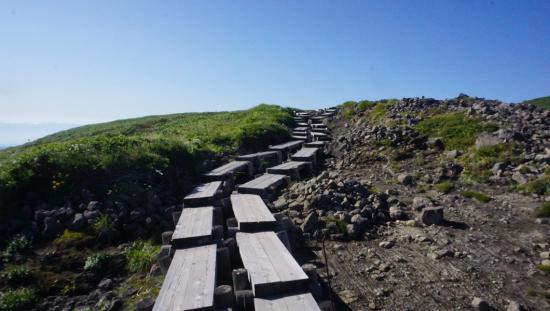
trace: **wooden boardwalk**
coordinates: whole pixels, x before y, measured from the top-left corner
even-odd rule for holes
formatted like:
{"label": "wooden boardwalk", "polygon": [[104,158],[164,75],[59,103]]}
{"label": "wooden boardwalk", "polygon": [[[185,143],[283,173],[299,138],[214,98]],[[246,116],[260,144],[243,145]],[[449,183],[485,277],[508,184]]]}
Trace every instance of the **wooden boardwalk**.
{"label": "wooden boardwalk", "polygon": [[287,175],[295,179],[300,179],[301,176],[303,176],[302,171],[307,171],[310,173],[313,171],[312,162],[296,161],[289,161],[273,167],[267,169],[267,172],[271,174],[280,174]]}
{"label": "wooden boardwalk", "polygon": [[219,167],[203,175],[209,180],[224,180],[228,178],[233,176],[236,172],[245,172],[249,176],[253,176],[253,164],[249,161],[233,161]]}
{"label": "wooden boardwalk", "polygon": [[255,310],[268,311],[320,311],[320,309],[312,295],[309,293],[303,293],[305,294],[300,294],[284,296],[279,296],[272,298],[255,298],[254,301]]}
{"label": "wooden boardwalk", "polygon": [[212,236],[214,208],[211,206],[203,207],[185,208],[183,209],[173,234],[171,243],[174,248],[181,248],[208,244],[212,242]]}
{"label": "wooden boardwalk", "polygon": [[172,311],[195,310],[214,310],[214,291],[216,280],[216,252],[217,246],[213,245],[202,246],[180,250],[176,250],[153,309],[155,311]]}
{"label": "wooden boardwalk", "polygon": [[239,193],[250,194],[256,194],[266,198],[280,187],[289,182],[287,175],[271,174],[264,174],[259,177],[237,187]]}
{"label": "wooden boardwalk", "polygon": [[[320,311],[319,307],[309,290],[312,281],[299,265],[280,239],[286,240],[284,235],[273,232],[278,229],[277,221],[263,199],[271,199],[278,189],[289,184],[291,176],[298,179],[304,170],[312,171],[320,152],[330,138],[328,126],[318,122],[337,112],[333,110],[312,110],[295,113],[294,118],[298,125],[292,134],[295,140],[269,147],[269,151],[238,156],[236,160],[207,172],[203,176],[208,182],[196,186],[184,199],[184,205],[173,233],[169,231],[174,258],[167,256],[169,248],[163,248],[158,263],[166,274],[163,284],[154,306],[154,311],[207,310],[228,310],[252,307],[238,304],[235,298],[244,293],[223,291],[228,287],[221,288],[214,294],[216,285],[231,284],[231,273],[233,269],[242,267],[246,268],[254,297],[253,301],[255,310],[280,311]],[[265,173],[237,187],[237,192],[229,196],[229,192],[233,189],[236,173],[246,173],[249,177],[271,165]],[[225,223],[232,229],[225,232],[220,224]],[[234,237],[236,241],[230,241],[229,237]],[[163,242],[168,235],[163,234]],[[287,163],[281,161],[291,158]]]}
{"label": "wooden boardwalk", "polygon": [[214,182],[204,183],[197,186],[184,198],[184,204],[186,207],[212,205],[219,195],[222,185],[222,181],[212,181]]}
{"label": "wooden boardwalk", "polygon": [[233,194],[230,199],[231,201],[232,209],[236,218],[239,230],[243,232],[253,232],[267,230],[273,230],[276,224],[276,220],[260,196],[251,194]]}
{"label": "wooden boardwalk", "polygon": [[236,237],[244,267],[247,269],[254,294],[256,298],[261,298],[295,292],[306,291],[308,288],[308,277],[273,231],[268,232],[248,233],[237,232]]}
{"label": "wooden boardwalk", "polygon": [[315,165],[317,164],[317,155],[319,151],[319,148],[303,147],[295,153],[289,157],[291,158],[290,159],[294,161],[307,161],[312,162],[314,166]]}

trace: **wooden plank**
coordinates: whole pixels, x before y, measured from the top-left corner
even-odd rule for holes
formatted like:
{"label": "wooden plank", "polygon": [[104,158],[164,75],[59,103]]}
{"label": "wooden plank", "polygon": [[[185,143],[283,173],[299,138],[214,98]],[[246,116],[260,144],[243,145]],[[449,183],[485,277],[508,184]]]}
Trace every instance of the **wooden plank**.
{"label": "wooden plank", "polygon": [[305,147],[310,147],[321,148],[325,146],[327,142],[325,141],[315,141],[311,142],[307,142],[303,145],[305,145]]}
{"label": "wooden plank", "polygon": [[232,161],[213,170],[205,174],[205,177],[211,179],[224,179],[230,176],[237,172],[247,172],[250,177],[253,173],[253,169],[251,161]]}
{"label": "wooden plank", "polygon": [[306,126],[298,126],[300,127],[295,127],[293,130],[293,131],[304,132],[308,131],[310,129]]}
{"label": "wooden plank", "polygon": [[214,209],[211,205],[206,207],[183,208],[183,209],[173,234],[171,244],[176,248],[182,248],[207,244],[212,242],[212,233]]}
{"label": "wooden plank", "polygon": [[271,147],[268,148],[271,150],[285,151],[299,148],[302,144],[304,142],[300,141],[290,141],[282,144],[269,146]]}
{"label": "wooden plank", "polygon": [[290,137],[295,140],[300,140],[305,142],[308,139],[307,136],[293,135]]}
{"label": "wooden plank", "polygon": [[269,210],[260,196],[249,194],[233,194],[230,199],[231,201],[233,211],[238,224],[239,230],[245,232],[252,232],[264,230],[273,230],[276,224],[276,220]]}
{"label": "wooden plank", "polygon": [[214,182],[204,183],[197,186],[184,198],[184,206],[196,206],[212,204],[214,200],[217,196],[219,190],[221,189],[222,183],[221,181],[212,181]]}
{"label": "wooden plank", "polygon": [[196,310],[214,310],[214,291],[216,276],[216,254],[217,246],[213,244],[211,245],[202,246],[180,250],[176,250],[153,309],[155,311],[173,311]]}
{"label": "wooden plank", "polygon": [[257,298],[267,297],[271,295],[288,293],[307,290],[309,280],[307,276],[282,243],[274,232],[270,231],[265,232],[251,233],[246,233],[238,232],[236,237],[244,267],[247,269],[254,294]]}
{"label": "wooden plank", "polygon": [[290,157],[291,160],[296,161],[308,161],[313,163],[313,165],[317,165],[317,153],[319,152],[319,148],[316,148],[304,147],[292,155]]}
{"label": "wooden plank", "polygon": [[269,194],[288,181],[288,177],[286,175],[272,174],[264,174],[259,177],[237,187],[239,193],[250,194],[257,194],[263,197],[267,197]]}
{"label": "wooden plank", "polygon": [[289,161],[267,169],[267,172],[271,174],[282,174],[290,176],[296,179],[299,179],[301,175],[301,171],[305,170],[309,170],[310,173],[313,169],[312,162],[298,161]]}
{"label": "wooden plank", "polygon": [[250,154],[238,156],[236,160],[247,161],[253,161],[255,162],[270,158],[276,158],[280,163],[282,159],[281,153],[278,151],[273,151],[275,150],[271,151],[267,151]]}
{"label": "wooden plank", "polygon": [[301,293],[303,294],[298,294],[283,296],[277,296],[266,298],[255,298],[254,301],[255,310],[270,311],[320,311],[320,309],[316,302],[311,293]]}

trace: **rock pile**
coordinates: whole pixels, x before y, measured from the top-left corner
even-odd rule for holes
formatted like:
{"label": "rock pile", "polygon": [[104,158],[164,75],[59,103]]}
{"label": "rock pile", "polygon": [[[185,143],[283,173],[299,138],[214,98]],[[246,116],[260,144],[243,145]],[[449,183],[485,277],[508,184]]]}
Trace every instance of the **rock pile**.
{"label": "rock pile", "polygon": [[284,211],[295,224],[300,226],[304,234],[313,238],[329,237],[336,240],[348,238],[361,239],[364,233],[373,229],[375,225],[384,223],[392,219],[399,219],[405,216],[402,209],[403,204],[396,199],[384,194],[378,194],[369,190],[369,183],[355,179],[344,178],[335,171],[325,171],[318,176],[302,182],[297,182],[279,197],[274,203],[276,209]]}

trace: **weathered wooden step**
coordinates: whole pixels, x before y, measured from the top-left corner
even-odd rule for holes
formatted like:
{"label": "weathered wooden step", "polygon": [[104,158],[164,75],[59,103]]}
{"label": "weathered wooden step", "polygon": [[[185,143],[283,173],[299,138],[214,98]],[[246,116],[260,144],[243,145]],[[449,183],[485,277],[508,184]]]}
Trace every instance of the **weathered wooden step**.
{"label": "weathered wooden step", "polygon": [[243,155],[237,157],[237,160],[243,161],[247,161],[258,162],[269,159],[275,159],[279,164],[282,160],[282,155],[280,151],[263,151],[265,152],[260,152],[251,154]]}
{"label": "weathered wooden step", "polygon": [[306,147],[319,148],[323,148],[326,144],[328,142],[324,141],[314,141],[312,142],[307,142],[303,145]]}
{"label": "weathered wooden step", "polygon": [[263,175],[237,187],[239,193],[250,194],[255,194],[259,195],[263,198],[268,198],[272,194],[279,188],[289,183],[289,177],[285,175],[273,174],[263,174]]}
{"label": "weathered wooden step", "polygon": [[267,172],[271,174],[282,174],[290,176],[295,179],[300,179],[301,173],[305,170],[311,173],[313,169],[312,162],[298,161],[289,161],[267,169]]}
{"label": "weathered wooden step", "polygon": [[327,129],[327,126],[323,123],[314,123],[310,124],[310,126],[312,129]]}
{"label": "weathered wooden step", "polygon": [[302,148],[292,155],[290,157],[291,160],[296,161],[301,161],[310,162],[314,165],[318,164],[317,163],[317,155],[320,149],[319,148],[303,147]]}
{"label": "weathered wooden step", "polygon": [[244,172],[248,174],[248,176],[253,176],[253,167],[252,162],[248,161],[232,161],[213,170],[209,172],[204,175],[208,180],[224,180],[228,178],[233,176],[236,172]]}
{"label": "weathered wooden step", "polygon": [[317,304],[311,293],[304,293],[302,294],[297,294],[284,296],[280,296],[267,298],[255,298],[254,301],[255,310],[270,311],[319,311],[321,310]]}
{"label": "weathered wooden step", "polygon": [[188,207],[195,206],[202,206],[211,205],[218,199],[221,194],[222,181],[215,181],[211,182],[200,184],[193,189],[184,199],[184,206]]}
{"label": "weathered wooden step", "polygon": [[302,146],[303,142],[304,141],[298,140],[293,140],[295,141],[291,141],[281,144],[277,145],[273,145],[269,147],[270,150],[279,151],[283,153],[283,158],[287,158],[288,154],[298,149]]}
{"label": "weathered wooden step", "polygon": [[261,298],[295,292],[306,291],[308,287],[308,277],[295,260],[274,232],[270,231],[265,232],[251,233],[246,233],[238,232],[236,237],[239,250],[244,266],[247,270],[254,295],[257,298]]}
{"label": "weathered wooden step", "polygon": [[313,132],[312,130],[311,135],[314,141],[327,141],[331,140],[331,138],[328,134],[320,132]]}
{"label": "weathered wooden step", "polygon": [[305,142],[309,139],[308,138],[307,136],[296,135],[292,135],[291,138],[295,140],[300,140],[304,142]]}
{"label": "weathered wooden step", "polygon": [[172,311],[195,310],[214,310],[214,290],[216,282],[216,245],[208,245],[179,250],[176,250],[154,306],[153,311]]}
{"label": "weathered wooden step", "polygon": [[233,211],[240,231],[245,232],[252,232],[268,230],[273,230],[276,224],[276,220],[260,196],[252,194],[233,194],[230,198]]}
{"label": "weathered wooden step", "polygon": [[309,131],[309,127],[305,126],[300,126],[296,127],[292,130],[295,132],[297,131],[298,132],[305,132]]}
{"label": "weathered wooden step", "polygon": [[309,127],[309,124],[306,122],[301,122],[296,124],[298,125],[296,126],[301,127]]}
{"label": "weathered wooden step", "polygon": [[212,243],[214,215],[214,207],[210,206],[205,207],[183,208],[181,214],[173,234],[171,243],[173,247],[177,249],[208,244]]}

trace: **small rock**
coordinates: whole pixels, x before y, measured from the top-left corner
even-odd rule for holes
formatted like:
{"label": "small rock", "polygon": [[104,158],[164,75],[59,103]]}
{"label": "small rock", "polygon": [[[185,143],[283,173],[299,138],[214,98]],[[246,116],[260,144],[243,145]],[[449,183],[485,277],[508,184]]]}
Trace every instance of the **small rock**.
{"label": "small rock", "polygon": [[136,308],[137,311],[150,311],[153,309],[155,301],[153,298],[144,298],[137,303]]}
{"label": "small rock", "polygon": [[506,309],[506,311],[524,311],[526,310],[522,305],[515,301],[510,301]]}
{"label": "small rock", "polygon": [[80,231],[84,229],[88,223],[86,218],[85,218],[83,214],[79,213],[76,213],[73,218],[73,219],[69,225],[68,228],[74,231]]}
{"label": "small rock", "polygon": [[314,231],[317,227],[318,221],[318,217],[316,213],[314,212],[308,215],[301,226],[302,231],[306,233],[310,233]]}
{"label": "small rock", "polygon": [[99,288],[103,290],[107,290],[111,288],[112,288],[113,284],[113,280],[106,278],[107,279],[103,279],[98,285],[98,289]]}
{"label": "small rock", "polygon": [[394,246],[394,242],[392,241],[384,241],[379,243],[379,247],[388,249],[393,247]]}
{"label": "small rock", "polygon": [[413,181],[413,177],[411,175],[405,174],[399,174],[397,177],[398,182],[404,185],[409,186],[407,185],[412,185]]}
{"label": "small rock", "polygon": [[44,220],[44,229],[42,233],[45,237],[49,237],[49,238],[53,237],[57,235],[63,231],[63,227],[58,220],[52,217],[46,217]]}
{"label": "small rock", "polygon": [[444,211],[443,207],[427,207],[422,210],[420,217],[420,220],[426,225],[439,225],[443,223],[444,217]]}
{"label": "small rock", "polygon": [[348,304],[355,302],[358,298],[356,294],[351,290],[344,290],[340,292],[339,291],[339,296],[343,303]]}
{"label": "small rock", "polygon": [[486,301],[481,299],[482,298],[475,297],[472,301],[471,306],[477,310],[482,311],[491,311],[491,307],[489,305]]}

